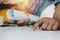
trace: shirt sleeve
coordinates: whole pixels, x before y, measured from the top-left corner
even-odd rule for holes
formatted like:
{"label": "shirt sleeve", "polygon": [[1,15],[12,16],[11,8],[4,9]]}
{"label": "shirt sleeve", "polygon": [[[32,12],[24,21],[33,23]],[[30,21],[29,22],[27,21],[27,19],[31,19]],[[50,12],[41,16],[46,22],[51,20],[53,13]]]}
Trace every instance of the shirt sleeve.
{"label": "shirt sleeve", "polygon": [[55,0],[55,6],[60,3],[60,0]]}

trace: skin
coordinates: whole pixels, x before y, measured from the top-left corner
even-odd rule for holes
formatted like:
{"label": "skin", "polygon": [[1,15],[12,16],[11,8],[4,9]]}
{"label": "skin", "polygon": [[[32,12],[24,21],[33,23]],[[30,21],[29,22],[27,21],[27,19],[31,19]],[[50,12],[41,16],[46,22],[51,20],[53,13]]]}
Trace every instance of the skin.
{"label": "skin", "polygon": [[51,30],[57,30],[58,26],[59,26],[59,22],[54,19],[46,17],[43,18],[38,21],[32,26],[31,31],[32,31],[36,30],[40,25],[41,29],[50,31]]}
{"label": "skin", "polygon": [[34,31],[35,30],[42,24],[41,28],[45,30],[50,30],[48,31],[53,30],[58,30],[56,29],[60,28],[59,25],[60,27],[60,4],[58,4],[55,9],[55,12],[53,18],[49,18],[47,17],[43,18],[38,21],[32,26],[31,31]]}
{"label": "skin", "polygon": [[17,23],[19,25],[27,25],[29,23],[30,19],[28,18],[23,20],[18,20]]}
{"label": "skin", "polygon": [[60,22],[60,4],[58,4],[55,9],[54,18],[55,19]]}

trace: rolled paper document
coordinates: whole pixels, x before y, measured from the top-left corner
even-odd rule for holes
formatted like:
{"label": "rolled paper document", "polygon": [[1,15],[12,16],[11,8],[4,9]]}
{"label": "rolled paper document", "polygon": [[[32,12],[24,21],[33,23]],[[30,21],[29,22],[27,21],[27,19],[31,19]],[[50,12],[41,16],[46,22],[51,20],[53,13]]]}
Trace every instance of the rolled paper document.
{"label": "rolled paper document", "polygon": [[29,14],[28,13],[28,17],[30,18],[30,21],[36,22],[37,21],[41,18],[35,15]]}
{"label": "rolled paper document", "polygon": [[21,20],[25,19],[30,18],[30,21],[37,21],[41,18],[39,17],[31,14],[27,14],[21,11],[13,10],[8,10],[7,15],[8,19],[17,20]]}

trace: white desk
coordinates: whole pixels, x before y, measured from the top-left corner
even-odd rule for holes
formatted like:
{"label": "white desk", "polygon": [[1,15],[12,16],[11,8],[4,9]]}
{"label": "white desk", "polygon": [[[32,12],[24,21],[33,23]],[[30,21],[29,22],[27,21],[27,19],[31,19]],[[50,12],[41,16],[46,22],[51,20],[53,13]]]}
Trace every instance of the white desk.
{"label": "white desk", "polygon": [[0,27],[0,40],[60,40],[60,32],[58,31],[44,31],[40,30],[42,31],[38,30],[37,30],[33,32],[29,31],[30,27],[2,27],[4,28]]}

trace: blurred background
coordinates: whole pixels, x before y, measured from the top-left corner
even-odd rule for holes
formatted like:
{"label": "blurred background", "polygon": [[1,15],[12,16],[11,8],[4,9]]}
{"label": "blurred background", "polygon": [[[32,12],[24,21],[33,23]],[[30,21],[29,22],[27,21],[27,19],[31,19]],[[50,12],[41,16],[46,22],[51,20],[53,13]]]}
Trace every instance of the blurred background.
{"label": "blurred background", "polygon": [[[45,8],[54,3],[55,0],[41,0],[40,6],[36,14],[36,15],[40,16],[39,13],[41,13]],[[5,4],[10,3],[11,4],[15,4],[20,2],[20,0],[4,0],[0,0],[0,4],[2,1],[4,1]]]}
{"label": "blurred background", "polygon": [[42,0],[42,1],[41,5],[36,14],[39,16],[40,16],[39,12],[40,14],[45,8],[54,3],[55,3],[55,0]]}
{"label": "blurred background", "polygon": [[[55,3],[55,0],[40,0],[40,7],[38,8],[38,11],[35,13],[37,16],[40,16],[41,13],[44,9],[51,5],[50,5]],[[8,7],[10,7],[13,6],[14,7],[14,6],[17,7],[17,5],[16,6],[14,5],[13,4],[19,4],[19,2],[23,1],[23,0],[0,0],[0,4],[2,3],[4,3],[4,4],[8,4]],[[28,0],[24,0],[24,2]],[[6,6],[6,5],[3,5],[3,6]],[[9,5],[12,4],[12,5]],[[0,8],[1,9],[1,7]],[[0,6],[1,6],[1,5]],[[1,13],[1,12],[0,13]]]}

